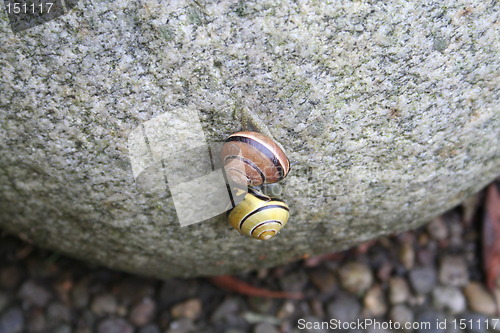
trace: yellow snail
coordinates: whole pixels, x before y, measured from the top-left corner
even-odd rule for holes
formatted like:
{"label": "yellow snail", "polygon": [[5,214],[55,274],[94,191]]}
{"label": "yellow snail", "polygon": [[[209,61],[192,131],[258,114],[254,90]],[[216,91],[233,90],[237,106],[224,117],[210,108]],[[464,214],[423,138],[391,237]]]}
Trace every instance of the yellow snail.
{"label": "yellow snail", "polygon": [[289,209],[286,203],[281,200],[269,197],[250,187],[248,192],[243,200],[230,211],[228,213],[228,219],[230,224],[242,234],[257,239],[265,240],[274,237],[283,227],[287,222],[289,218]]}
{"label": "yellow snail", "polygon": [[244,185],[257,186],[263,184],[275,183],[285,178],[290,169],[290,164],[289,160],[281,148],[270,138],[260,133],[248,131],[242,131],[229,136],[222,148],[221,155],[226,173],[234,182]]}

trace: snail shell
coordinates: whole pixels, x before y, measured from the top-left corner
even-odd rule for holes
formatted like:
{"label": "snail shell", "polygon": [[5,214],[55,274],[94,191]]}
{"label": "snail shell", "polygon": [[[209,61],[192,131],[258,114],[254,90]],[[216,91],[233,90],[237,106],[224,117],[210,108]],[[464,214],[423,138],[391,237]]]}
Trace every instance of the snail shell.
{"label": "snail shell", "polygon": [[265,240],[274,237],[283,227],[287,222],[289,218],[289,207],[284,201],[277,199],[271,198],[251,188],[250,188],[244,199],[228,213],[228,219],[230,224],[242,234],[257,239]]}
{"label": "snail shell", "polygon": [[222,148],[221,155],[227,175],[234,181],[239,184],[255,186],[265,183],[275,183],[285,178],[290,169],[290,164],[289,160],[281,148],[270,138],[260,133],[248,131],[243,131],[231,135],[226,141]]}

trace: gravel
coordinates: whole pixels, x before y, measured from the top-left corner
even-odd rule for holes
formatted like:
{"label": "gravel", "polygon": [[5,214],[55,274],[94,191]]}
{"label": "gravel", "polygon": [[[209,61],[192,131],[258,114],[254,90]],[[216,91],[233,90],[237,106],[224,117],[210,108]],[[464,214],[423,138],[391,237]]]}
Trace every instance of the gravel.
{"label": "gravel", "polygon": [[365,264],[361,262],[349,262],[340,268],[338,273],[340,282],[342,288],[351,293],[356,295],[360,295],[369,289],[372,284],[373,280],[373,274],[369,267]]}
{"label": "gravel", "polygon": [[[335,255],[295,262],[285,266],[238,274],[236,278],[258,287],[273,290],[302,291],[306,297],[302,300],[262,298],[219,289],[207,278],[158,280],[136,276],[86,264],[42,249],[38,249],[12,236],[0,234],[0,333],[32,332],[51,333],[183,333],[193,332],[223,333],[330,332],[328,325],[333,318],[349,323],[365,318],[371,318],[383,323],[432,323],[431,328],[402,329],[401,332],[500,332],[500,325],[493,331],[494,319],[499,317],[494,295],[500,295],[500,290],[490,291],[484,286],[484,277],[477,250],[480,245],[479,221],[473,219],[472,223],[461,219],[461,208],[456,208],[417,230],[387,237]],[[377,330],[372,327],[352,327],[341,332],[391,332],[390,328]],[[462,329],[455,326],[462,319],[467,325]],[[447,324],[446,329],[436,324],[445,320]],[[299,330],[301,322],[307,326]]]}
{"label": "gravel", "polygon": [[389,292],[388,290],[389,298],[389,302],[392,304],[398,304],[406,302],[409,298],[411,294],[410,295],[410,290],[407,281],[401,277],[392,277],[389,282]]}
{"label": "gravel", "polygon": [[144,326],[148,324],[153,320],[157,306],[155,300],[149,297],[146,297],[138,303],[133,306],[130,312],[130,322],[136,326],[140,327]]}
{"label": "gravel", "polygon": [[42,307],[46,306],[48,302],[52,296],[50,292],[43,287],[28,279],[21,287],[19,293],[19,297],[24,301],[24,305],[28,307],[31,306],[35,306]]}
{"label": "gravel", "polygon": [[23,313],[21,309],[16,307],[13,307],[2,314],[0,318],[0,333],[15,333],[20,332],[24,329],[25,324],[23,316]]}
{"label": "gravel", "polygon": [[111,294],[103,294],[99,295],[96,295],[93,300],[90,307],[91,309],[96,315],[101,316],[107,314],[113,315],[112,314],[116,313],[117,309],[117,304],[116,297]]}
{"label": "gravel", "polygon": [[497,308],[493,296],[486,289],[484,286],[476,282],[470,282],[464,289],[465,296],[471,310],[477,312],[489,315],[493,315],[497,313]]}
{"label": "gravel", "polygon": [[328,314],[330,318],[334,318],[346,322],[356,320],[359,316],[361,310],[361,306],[359,300],[355,297],[351,295],[347,295],[338,295],[328,306]]}
{"label": "gravel", "polygon": [[454,286],[465,286],[469,280],[469,276],[467,264],[463,256],[451,255],[445,255],[441,261],[439,269],[439,279],[442,284]]}
{"label": "gravel", "polygon": [[106,319],[99,323],[97,328],[97,332],[100,333],[133,333],[134,329],[133,326],[128,323],[125,319],[119,318],[109,318],[111,319]]}
{"label": "gravel", "polygon": [[[407,323],[412,323],[414,320],[414,314],[412,310],[406,305],[402,304],[399,304],[394,307],[390,310],[389,317],[392,321],[405,325]],[[405,330],[408,331],[410,330]]]}
{"label": "gravel", "polygon": [[409,279],[414,291],[418,294],[426,294],[432,290],[435,286],[437,281],[436,274],[434,267],[418,267],[410,271],[409,275]]}
{"label": "gravel", "polygon": [[439,310],[447,310],[452,314],[456,314],[462,312],[466,309],[466,301],[464,295],[460,289],[456,287],[450,286],[438,286],[433,290],[432,295],[433,303],[435,308]]}

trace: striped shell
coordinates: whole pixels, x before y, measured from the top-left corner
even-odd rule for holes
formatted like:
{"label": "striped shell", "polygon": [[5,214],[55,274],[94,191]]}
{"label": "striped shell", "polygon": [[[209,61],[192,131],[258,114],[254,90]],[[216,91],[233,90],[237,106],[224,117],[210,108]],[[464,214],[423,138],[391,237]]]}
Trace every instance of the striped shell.
{"label": "striped shell", "polygon": [[283,227],[287,222],[289,218],[289,209],[286,203],[278,199],[273,199],[250,188],[250,192],[246,194],[245,198],[228,213],[228,219],[230,224],[242,234],[258,239],[265,240],[274,237]]}
{"label": "striped shell", "polygon": [[241,184],[255,186],[265,183],[275,183],[285,178],[290,169],[290,164],[289,160],[283,151],[273,140],[262,134],[255,132],[243,131],[231,135],[226,141],[222,148],[221,156],[223,160],[226,173],[234,182]]}

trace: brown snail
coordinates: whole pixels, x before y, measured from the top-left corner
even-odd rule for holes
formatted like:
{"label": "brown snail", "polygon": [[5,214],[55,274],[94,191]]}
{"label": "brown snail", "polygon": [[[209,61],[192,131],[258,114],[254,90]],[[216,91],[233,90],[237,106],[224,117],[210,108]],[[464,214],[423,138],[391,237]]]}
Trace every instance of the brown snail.
{"label": "brown snail", "polygon": [[248,131],[242,131],[229,136],[222,148],[221,155],[226,173],[234,181],[239,184],[254,186],[271,183],[275,183],[285,178],[290,169],[290,161],[278,144],[268,137],[260,133]]}

